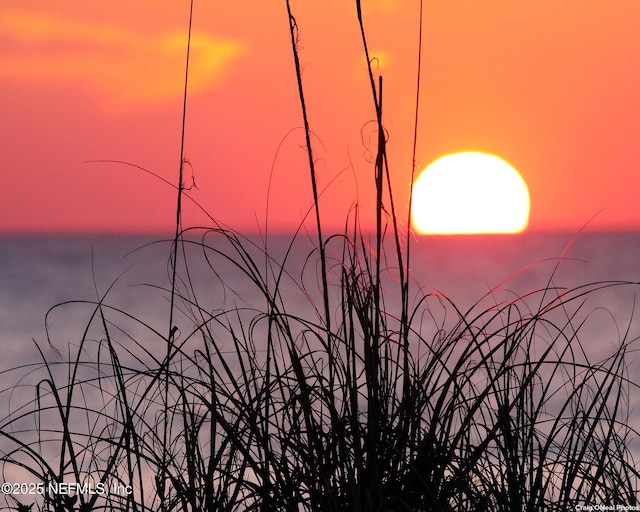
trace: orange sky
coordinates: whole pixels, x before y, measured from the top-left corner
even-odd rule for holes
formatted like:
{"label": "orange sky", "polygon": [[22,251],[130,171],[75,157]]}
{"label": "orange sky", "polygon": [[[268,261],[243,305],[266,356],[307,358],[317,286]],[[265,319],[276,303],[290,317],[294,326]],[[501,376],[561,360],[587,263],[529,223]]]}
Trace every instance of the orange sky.
{"label": "orange sky", "polygon": [[[530,187],[531,203],[530,229],[578,229],[593,216],[592,229],[640,229],[640,150],[640,72],[639,3],[635,0],[601,2],[514,0],[425,1],[421,106],[417,159],[421,168],[445,153],[472,150],[497,154],[518,169]],[[189,2],[172,0],[113,0],[106,2],[32,0],[3,2],[0,11],[0,148],[3,198],[0,204],[0,231],[117,231],[172,230],[175,191],[157,179],[128,165],[84,163],[102,159],[127,161],[175,183],[179,161],[182,87]],[[270,230],[287,230],[298,225],[312,201],[291,50],[285,2],[196,2],[185,152],[192,164],[197,188],[191,194],[216,219],[235,228],[254,231],[268,222]],[[372,219],[373,171],[368,152],[375,142],[374,114],[353,1],[292,2],[300,31],[300,53],[321,188],[326,188],[321,207],[326,224],[341,230],[350,207],[357,201],[365,224]],[[389,134],[389,159],[397,204],[405,218],[409,182],[418,41],[418,1],[363,0],[370,48],[384,79],[384,121]],[[187,226],[205,222],[191,206],[184,212]]]}

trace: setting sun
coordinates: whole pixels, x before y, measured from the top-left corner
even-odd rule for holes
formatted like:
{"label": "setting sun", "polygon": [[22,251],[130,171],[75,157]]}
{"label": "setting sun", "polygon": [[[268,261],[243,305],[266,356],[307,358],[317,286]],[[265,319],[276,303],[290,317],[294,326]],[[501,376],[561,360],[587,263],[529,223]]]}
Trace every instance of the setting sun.
{"label": "setting sun", "polygon": [[527,226],[529,217],[530,203],[528,188],[519,173],[505,161],[495,156],[478,152],[464,152],[444,156],[430,164],[420,175],[413,185],[412,223],[417,232],[425,234],[450,234],[515,233],[523,231]]}

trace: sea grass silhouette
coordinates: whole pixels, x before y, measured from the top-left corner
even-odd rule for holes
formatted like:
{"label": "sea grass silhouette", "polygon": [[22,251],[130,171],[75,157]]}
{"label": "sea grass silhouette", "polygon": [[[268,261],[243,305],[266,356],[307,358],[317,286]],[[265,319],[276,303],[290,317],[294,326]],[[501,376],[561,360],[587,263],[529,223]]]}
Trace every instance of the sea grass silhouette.
{"label": "sea grass silhouette", "polygon": [[[378,137],[374,164],[376,231],[369,234],[359,227],[357,210],[347,221],[344,232],[327,234],[323,229],[297,44],[298,26],[288,1],[286,5],[309,163],[316,232],[310,238],[297,231],[278,254],[264,241],[215,224],[208,228],[183,227],[181,217],[185,157],[181,149],[174,237],[168,240],[169,284],[149,283],[148,292],[160,292],[169,299],[168,325],[155,326],[111,301],[111,288],[92,301],[68,302],[52,307],[50,315],[82,303],[89,308],[86,326],[76,343],[69,343],[66,359],[49,360],[37,344],[42,362],[9,371],[25,374],[14,387],[0,391],[1,396],[32,394],[0,420],[2,474],[29,477],[38,490],[30,502],[7,492],[3,510],[322,511],[566,511],[583,504],[638,505],[638,470],[630,448],[637,435],[629,414],[630,397],[637,385],[629,377],[628,353],[636,348],[626,328],[609,357],[594,360],[581,340],[591,321],[586,299],[608,290],[639,285],[625,282],[596,282],[559,291],[549,280],[527,294],[504,301],[491,292],[463,311],[451,300],[412,281],[409,264],[410,236],[402,236],[390,186],[383,112],[382,78],[374,79],[359,0],[355,3],[367,62]],[[182,143],[184,139],[189,57],[187,46]],[[212,304],[204,290],[220,289],[224,300]],[[235,270],[233,283],[226,280],[223,267]],[[80,485],[66,494],[58,490],[69,483]],[[203,264],[210,272],[194,274]]]}

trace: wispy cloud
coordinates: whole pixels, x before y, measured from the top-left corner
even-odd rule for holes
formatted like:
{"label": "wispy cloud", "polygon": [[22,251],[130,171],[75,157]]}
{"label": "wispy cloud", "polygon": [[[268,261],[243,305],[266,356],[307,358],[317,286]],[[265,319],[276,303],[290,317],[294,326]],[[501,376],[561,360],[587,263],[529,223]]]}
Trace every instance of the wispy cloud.
{"label": "wispy cloud", "polygon": [[[18,11],[0,11],[0,79],[46,83],[85,85],[98,92],[107,104],[141,105],[161,102],[180,95],[183,86],[186,45],[186,30],[149,33],[94,21],[69,19],[59,15]],[[195,30],[192,35],[192,54],[190,66],[190,92],[196,93],[214,86],[227,71],[230,63],[244,53],[244,45],[240,42],[218,38],[209,33]]]}

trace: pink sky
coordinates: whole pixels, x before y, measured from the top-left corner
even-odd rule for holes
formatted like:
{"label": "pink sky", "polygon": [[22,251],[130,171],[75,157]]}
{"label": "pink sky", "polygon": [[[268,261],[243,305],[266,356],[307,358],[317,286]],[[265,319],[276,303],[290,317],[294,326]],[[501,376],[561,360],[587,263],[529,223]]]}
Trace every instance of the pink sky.
{"label": "pink sky", "polygon": [[[520,171],[531,193],[530,229],[578,229],[593,216],[592,229],[639,229],[640,104],[638,100],[640,40],[636,35],[640,4],[634,0],[588,3],[575,0],[550,3],[505,0],[490,2],[439,0],[425,3],[421,103],[417,161],[421,168],[446,153],[473,150],[497,154]],[[4,197],[0,207],[0,231],[171,231],[176,193],[164,183],[129,165],[85,163],[91,160],[119,160],[145,168],[175,183],[180,157],[181,100],[189,3],[164,0],[95,2],[34,0],[4,2],[0,9],[1,174]],[[192,164],[197,188],[190,193],[217,220],[240,230],[287,230],[297,227],[312,201],[297,94],[285,2],[216,3],[196,1],[185,151]],[[325,189],[321,206],[326,224],[340,231],[353,204],[359,203],[364,223],[372,222],[373,168],[368,150],[375,149],[374,113],[353,1],[331,0],[319,3],[292,2],[300,31],[300,55],[321,189]],[[405,219],[409,187],[418,41],[418,2],[363,1],[370,48],[385,82],[384,122],[389,134],[389,159],[397,205]],[[190,206],[185,211],[186,226],[209,222]]]}

